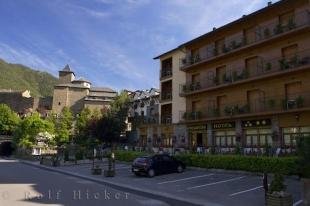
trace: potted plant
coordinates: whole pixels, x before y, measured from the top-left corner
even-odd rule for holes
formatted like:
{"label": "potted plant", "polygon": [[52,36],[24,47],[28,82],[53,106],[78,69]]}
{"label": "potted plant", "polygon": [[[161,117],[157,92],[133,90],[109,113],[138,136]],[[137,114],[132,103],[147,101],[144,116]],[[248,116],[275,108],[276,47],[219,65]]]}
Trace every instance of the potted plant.
{"label": "potted plant", "polygon": [[309,205],[310,203],[310,160],[309,162],[310,156],[310,136],[308,135],[309,136],[304,136],[299,138],[297,142],[297,151],[299,167],[299,174],[301,178],[303,190],[302,188],[302,197],[304,205]]}
{"label": "potted plant", "polygon": [[115,175],[115,164],[114,153],[112,153],[108,159],[108,169],[106,170],[104,170],[104,176],[107,177],[114,177]]}
{"label": "potted plant", "polygon": [[296,28],[296,26],[295,22],[293,18],[290,18],[287,25],[288,30],[292,30],[292,29]]}
{"label": "potted plant", "polygon": [[270,71],[272,69],[272,65],[269,61],[268,63],[266,63],[265,67],[265,71]]}
{"label": "potted plant", "polygon": [[304,98],[302,96],[298,96],[296,99],[296,104],[298,108],[304,107],[303,106],[304,102]]}
{"label": "potted plant", "polygon": [[102,174],[102,170],[99,165],[94,165],[96,166],[91,169],[92,175],[101,175]]}
{"label": "potted plant", "polygon": [[274,29],[274,34],[279,34],[283,32],[283,28],[281,24],[277,24],[275,28]]}
{"label": "potted plant", "polygon": [[280,61],[279,59],[280,68],[281,70],[285,70],[289,68],[289,65],[287,61],[285,60],[287,59],[281,59]]}
{"label": "potted plant", "polygon": [[229,48],[227,48],[224,44],[222,48],[223,53],[225,53],[229,52]]}
{"label": "potted plant", "polygon": [[270,36],[270,29],[269,28],[265,28],[264,31],[264,36],[265,38],[269,38]]}
{"label": "potted plant", "polygon": [[274,99],[269,99],[268,102],[268,106],[271,110],[272,109],[275,107],[275,103],[276,103]]}
{"label": "potted plant", "polygon": [[218,51],[217,48],[214,48],[213,53],[214,56],[217,56],[218,55]]}
{"label": "potted plant", "polygon": [[267,206],[289,206],[293,205],[293,202],[292,195],[286,192],[285,193],[286,187],[286,185],[284,185],[284,179],[283,175],[279,173],[275,173],[273,179],[267,192],[265,197],[266,203]]}

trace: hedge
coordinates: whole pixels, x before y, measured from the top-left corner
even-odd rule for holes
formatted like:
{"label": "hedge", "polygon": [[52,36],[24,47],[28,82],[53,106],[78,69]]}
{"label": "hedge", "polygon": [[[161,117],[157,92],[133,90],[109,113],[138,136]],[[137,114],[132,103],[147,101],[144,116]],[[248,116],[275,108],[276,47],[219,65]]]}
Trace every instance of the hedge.
{"label": "hedge", "polygon": [[[261,173],[265,172],[270,173],[280,173],[286,175],[291,175],[298,174],[298,161],[297,157],[260,157],[252,156],[230,155],[210,155],[188,154],[182,154],[180,155],[174,156],[186,164],[186,166],[191,166],[203,168],[225,169],[228,170],[238,170]],[[132,162],[135,158],[147,155],[148,154],[144,152],[132,151],[121,151],[117,150],[119,151],[115,151],[115,158],[120,161]]]}
{"label": "hedge", "polygon": [[132,151],[126,151],[116,150],[118,151],[114,151],[115,156],[116,160],[128,162],[131,162],[138,157],[145,156],[148,154],[144,152]]}
{"label": "hedge", "polygon": [[177,155],[176,158],[184,162],[187,166],[191,166],[203,168],[228,169],[226,170],[238,170],[263,173],[263,172],[272,173],[279,173],[283,174],[288,175],[298,174],[298,166],[297,157],[257,157],[251,156],[229,155],[207,155],[187,154],[182,155]]}

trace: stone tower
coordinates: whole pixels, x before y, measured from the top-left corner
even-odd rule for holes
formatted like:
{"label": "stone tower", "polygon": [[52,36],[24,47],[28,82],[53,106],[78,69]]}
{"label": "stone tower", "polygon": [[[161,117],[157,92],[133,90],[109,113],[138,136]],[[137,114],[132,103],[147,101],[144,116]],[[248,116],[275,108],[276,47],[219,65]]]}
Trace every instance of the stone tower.
{"label": "stone tower", "polygon": [[70,83],[75,79],[75,75],[73,71],[71,71],[70,67],[68,64],[63,68],[65,69],[60,70],[59,73],[59,84],[66,84]]}

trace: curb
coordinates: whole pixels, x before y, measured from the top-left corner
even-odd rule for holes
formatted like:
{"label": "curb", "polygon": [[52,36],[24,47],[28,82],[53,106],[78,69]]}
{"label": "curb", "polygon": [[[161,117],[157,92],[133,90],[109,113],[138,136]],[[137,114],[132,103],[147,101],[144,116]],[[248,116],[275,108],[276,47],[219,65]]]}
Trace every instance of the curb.
{"label": "curb", "polygon": [[74,172],[70,172],[59,169],[54,168],[41,165],[28,161],[24,160],[20,160],[18,161],[24,164],[42,169],[49,171],[55,172],[75,177],[80,178],[91,181],[101,184],[105,184],[105,185],[113,188],[116,189],[132,193],[138,195],[164,201],[168,203],[173,203],[170,205],[187,206],[205,206],[203,205],[212,206],[219,206],[218,204],[206,202],[207,201],[200,201],[196,199],[187,199],[180,197],[176,197],[170,194],[152,190],[139,188],[132,186],[126,185],[121,183],[117,183],[106,180],[103,180],[96,178],[91,177],[84,175],[79,174]]}

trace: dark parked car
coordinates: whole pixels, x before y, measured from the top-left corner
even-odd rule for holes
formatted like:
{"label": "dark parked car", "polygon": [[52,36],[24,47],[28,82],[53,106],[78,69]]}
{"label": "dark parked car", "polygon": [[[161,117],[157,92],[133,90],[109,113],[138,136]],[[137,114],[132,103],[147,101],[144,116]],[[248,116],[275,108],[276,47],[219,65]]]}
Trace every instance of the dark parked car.
{"label": "dark parked car", "polygon": [[152,177],[159,174],[171,173],[176,172],[181,173],[183,172],[185,168],[185,164],[182,162],[176,159],[175,158],[165,154],[162,154],[158,155],[140,157],[135,159],[132,165],[132,171],[135,175],[140,176],[138,175],[144,174],[149,175],[147,176]]}

